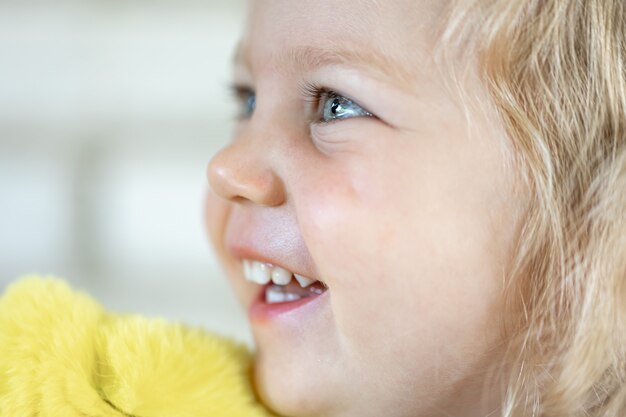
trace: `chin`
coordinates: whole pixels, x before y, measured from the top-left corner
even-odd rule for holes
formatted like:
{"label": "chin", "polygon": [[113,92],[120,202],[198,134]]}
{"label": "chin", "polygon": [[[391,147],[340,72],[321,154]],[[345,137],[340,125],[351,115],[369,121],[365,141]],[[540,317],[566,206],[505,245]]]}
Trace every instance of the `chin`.
{"label": "chin", "polygon": [[279,415],[293,417],[330,417],[334,415],[328,405],[330,392],[328,379],[330,375],[320,375],[315,368],[321,369],[314,356],[309,355],[308,358],[302,358],[292,353],[286,357],[279,352],[267,352],[260,348],[257,353],[254,368],[254,381],[260,400],[268,407]]}
{"label": "chin", "polygon": [[293,375],[301,372],[295,372],[285,363],[275,363],[278,361],[269,357],[259,350],[254,367],[254,381],[258,395],[263,403],[272,410],[280,415],[292,417],[299,417],[312,415],[310,408],[314,405],[309,402],[307,405],[302,402],[308,398],[304,395],[304,381],[296,379]]}

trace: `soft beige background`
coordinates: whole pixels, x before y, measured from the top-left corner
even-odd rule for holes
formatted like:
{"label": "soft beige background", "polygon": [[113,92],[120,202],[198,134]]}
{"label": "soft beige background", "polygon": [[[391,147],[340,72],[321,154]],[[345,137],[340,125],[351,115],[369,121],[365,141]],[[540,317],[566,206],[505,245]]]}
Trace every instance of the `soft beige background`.
{"label": "soft beige background", "polygon": [[0,285],[1,289],[21,274],[32,272],[64,276],[75,286],[90,292],[110,309],[164,317],[205,327],[250,342],[245,320],[217,266],[204,235],[202,217],[202,201],[206,186],[205,168],[213,152],[227,140],[233,108],[227,89],[230,55],[242,25],[244,1],[198,0],[0,0]]}

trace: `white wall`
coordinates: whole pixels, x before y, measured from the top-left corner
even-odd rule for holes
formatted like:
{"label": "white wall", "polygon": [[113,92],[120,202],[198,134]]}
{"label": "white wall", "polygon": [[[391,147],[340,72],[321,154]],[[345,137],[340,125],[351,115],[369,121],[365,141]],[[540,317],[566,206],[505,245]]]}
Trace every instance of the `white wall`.
{"label": "white wall", "polygon": [[233,105],[227,91],[231,53],[243,23],[243,1],[173,0],[57,0],[53,2],[0,0],[0,288],[29,271],[63,276],[75,286],[89,291],[110,309],[156,315],[205,327],[249,341],[245,320],[215,262],[203,231],[202,200],[206,188],[205,167],[212,154],[227,141]]}

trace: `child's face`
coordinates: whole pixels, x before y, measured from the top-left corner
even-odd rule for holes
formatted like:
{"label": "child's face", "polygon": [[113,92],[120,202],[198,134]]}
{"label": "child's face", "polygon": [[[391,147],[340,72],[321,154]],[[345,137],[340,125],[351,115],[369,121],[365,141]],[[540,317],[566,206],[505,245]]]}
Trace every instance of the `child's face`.
{"label": "child's face", "polygon": [[[442,85],[447,81],[433,63],[435,25],[440,23],[441,1],[261,0],[252,2],[249,24],[237,55],[235,82],[256,92],[256,106],[252,106],[253,95],[244,93],[248,114],[238,123],[233,141],[214,158],[208,170],[213,191],[209,193],[207,219],[212,239],[241,302],[250,310],[250,319],[258,350],[254,376],[261,399],[279,413],[290,416],[417,416],[455,412],[469,417],[480,400],[482,378],[486,365],[497,359],[497,347],[501,342],[503,278],[517,228],[519,197],[514,196],[506,142],[491,108],[466,107]],[[270,305],[257,299],[261,285],[245,281],[242,258],[267,262],[324,282],[330,290],[304,301]],[[483,97],[484,90],[469,76],[462,87],[470,97]],[[322,87],[325,91],[312,100],[303,85]]]}

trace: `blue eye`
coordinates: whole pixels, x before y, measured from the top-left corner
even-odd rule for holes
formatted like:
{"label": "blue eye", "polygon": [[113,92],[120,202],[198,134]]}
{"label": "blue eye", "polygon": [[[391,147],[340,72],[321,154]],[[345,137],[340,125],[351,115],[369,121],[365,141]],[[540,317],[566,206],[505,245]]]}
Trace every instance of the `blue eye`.
{"label": "blue eye", "polygon": [[[321,122],[327,122],[358,117],[374,117],[371,113],[355,102],[335,92],[315,87],[311,87],[305,93],[311,100],[316,102],[315,107],[317,107],[317,119]],[[254,90],[248,86],[236,85],[231,87],[239,105],[238,117],[241,119],[249,119],[254,113],[256,106],[256,94]]]}
{"label": "blue eye", "polygon": [[256,95],[254,92],[250,92],[246,100],[243,112],[245,117],[251,117],[255,109],[256,105]]}
{"label": "blue eye", "polygon": [[243,119],[247,119],[251,117],[254,112],[256,105],[256,95],[255,91],[251,88],[246,86],[234,85],[232,88],[233,95],[234,95],[239,106],[238,111],[238,118]]}
{"label": "blue eye", "polygon": [[326,122],[356,117],[369,117],[373,116],[371,113],[353,101],[329,90],[328,92],[322,92],[319,97],[320,117],[321,121]]}

